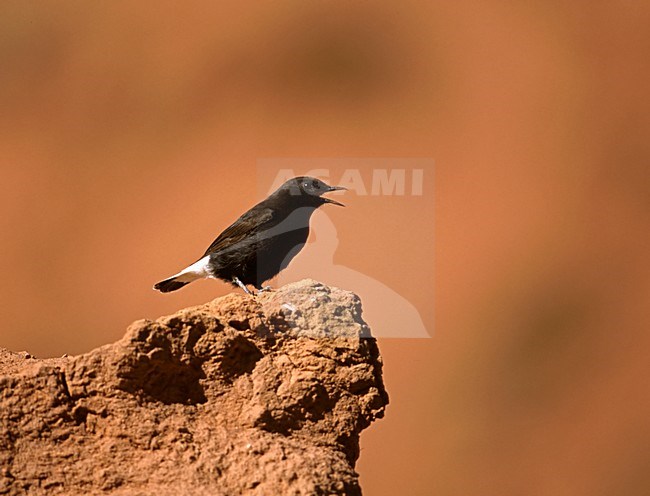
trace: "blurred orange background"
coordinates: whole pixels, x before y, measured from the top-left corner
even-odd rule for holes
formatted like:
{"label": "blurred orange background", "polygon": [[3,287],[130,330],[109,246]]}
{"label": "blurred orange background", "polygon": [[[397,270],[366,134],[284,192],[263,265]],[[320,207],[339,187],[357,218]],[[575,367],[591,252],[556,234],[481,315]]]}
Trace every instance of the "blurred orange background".
{"label": "blurred orange background", "polygon": [[[221,230],[259,199],[260,159],[334,157],[341,168],[330,172],[334,183],[346,166],[342,158],[432,157],[436,167],[425,171],[422,197],[345,196],[346,209],[326,208],[339,238],[334,262],[381,281],[418,308],[432,339],[380,339],[391,402],[386,417],[364,432],[358,469],[365,495],[646,495],[650,486],[650,359],[650,194],[649,5],[645,2],[349,2],[316,0],[272,2],[3,2],[0,6],[0,162],[2,169],[0,260],[0,346],[45,357],[81,353],[119,338],[131,320],[156,317],[209,300],[232,290],[221,282],[203,281],[171,295],[156,294],[150,286],[197,258]],[[292,281],[303,276],[291,266],[283,276]]]}

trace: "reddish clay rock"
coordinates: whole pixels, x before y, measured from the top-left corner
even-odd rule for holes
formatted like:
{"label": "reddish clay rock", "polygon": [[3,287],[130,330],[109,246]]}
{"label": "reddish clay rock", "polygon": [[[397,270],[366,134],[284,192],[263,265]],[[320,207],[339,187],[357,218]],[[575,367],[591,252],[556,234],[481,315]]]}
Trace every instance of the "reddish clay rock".
{"label": "reddish clay rock", "polygon": [[131,325],[122,340],[77,357],[41,360],[0,349],[0,494],[18,494],[219,495],[252,494],[266,495],[361,494],[357,475],[353,468],[359,453],[359,433],[375,419],[381,417],[388,402],[381,375],[381,360],[376,343],[362,319],[359,298],[351,293],[307,280],[252,298],[243,294],[232,294],[154,321],[141,320]]}

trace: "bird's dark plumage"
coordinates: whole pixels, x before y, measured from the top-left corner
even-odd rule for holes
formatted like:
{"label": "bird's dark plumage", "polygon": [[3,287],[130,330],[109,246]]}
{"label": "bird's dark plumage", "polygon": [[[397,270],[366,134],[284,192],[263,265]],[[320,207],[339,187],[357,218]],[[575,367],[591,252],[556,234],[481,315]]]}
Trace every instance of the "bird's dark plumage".
{"label": "bird's dark plumage", "polygon": [[248,292],[246,285],[252,285],[260,289],[264,281],[272,278],[287,266],[290,261],[300,250],[306,241],[309,233],[309,220],[315,209],[326,203],[343,205],[322,195],[328,192],[346,188],[329,186],[320,180],[305,175],[288,181],[266,199],[253,207],[245,213],[217,237],[199,260],[174,276],[156,284],[153,288],[163,292],[174,291],[197,279],[204,278],[218,278],[239,286]]}
{"label": "bird's dark plumage", "polygon": [[171,292],[179,289],[190,283],[188,282],[180,282],[174,279],[176,278],[171,276],[171,278],[161,281],[155,284],[154,289],[156,289],[163,293]]}

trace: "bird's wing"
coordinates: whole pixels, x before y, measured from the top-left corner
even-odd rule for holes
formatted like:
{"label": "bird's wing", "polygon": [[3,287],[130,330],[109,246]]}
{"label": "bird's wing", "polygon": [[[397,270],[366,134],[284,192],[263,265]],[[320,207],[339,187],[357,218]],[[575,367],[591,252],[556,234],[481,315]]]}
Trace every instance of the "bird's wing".
{"label": "bird's wing", "polygon": [[273,218],[273,210],[270,208],[253,208],[244,214],[236,221],[222,232],[212,243],[205,252],[203,256],[220,251],[224,248],[234,245],[255,234],[266,229]]}

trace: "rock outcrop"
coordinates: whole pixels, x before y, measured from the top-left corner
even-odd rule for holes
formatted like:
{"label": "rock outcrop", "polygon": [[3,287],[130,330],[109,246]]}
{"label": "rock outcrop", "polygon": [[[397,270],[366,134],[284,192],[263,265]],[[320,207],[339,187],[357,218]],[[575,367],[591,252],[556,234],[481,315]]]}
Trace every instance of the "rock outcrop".
{"label": "rock outcrop", "polygon": [[382,381],[382,366],[377,346],[362,318],[360,301],[354,294],[307,280],[253,298],[243,294],[232,294],[154,321],[142,320],[131,325],[121,340],[76,357],[38,360],[27,355],[0,350],[0,494],[232,495],[241,494],[280,495],[361,494],[354,465],[359,455],[359,433],[383,413],[388,400]]}

